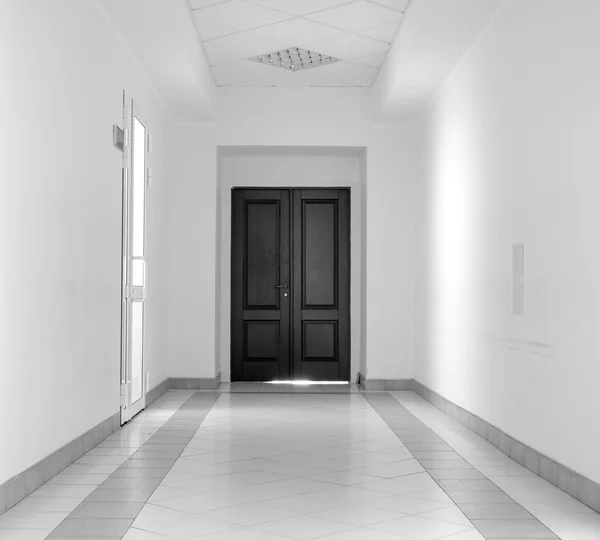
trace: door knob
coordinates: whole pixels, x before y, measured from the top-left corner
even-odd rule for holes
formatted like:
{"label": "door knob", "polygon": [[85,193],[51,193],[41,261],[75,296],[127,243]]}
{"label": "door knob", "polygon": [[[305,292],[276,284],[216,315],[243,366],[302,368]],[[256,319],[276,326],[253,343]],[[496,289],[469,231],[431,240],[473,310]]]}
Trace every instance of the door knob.
{"label": "door knob", "polygon": [[275,288],[282,289],[286,289],[288,288],[288,284],[284,284],[282,285],[276,285]]}

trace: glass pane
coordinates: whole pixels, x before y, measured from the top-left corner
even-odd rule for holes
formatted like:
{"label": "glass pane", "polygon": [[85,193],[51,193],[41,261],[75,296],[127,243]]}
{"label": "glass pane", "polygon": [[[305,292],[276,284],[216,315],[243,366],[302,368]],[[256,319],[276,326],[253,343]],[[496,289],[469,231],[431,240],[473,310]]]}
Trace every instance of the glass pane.
{"label": "glass pane", "polygon": [[128,267],[127,247],[128,245],[128,222],[129,210],[128,183],[130,180],[125,169],[123,169],[122,207],[122,232],[123,250],[122,273],[123,271],[122,279],[123,285],[127,285]]}
{"label": "glass pane", "polygon": [[144,251],[145,186],[145,176],[146,166],[145,162],[146,138],[146,129],[137,118],[134,118],[133,133],[133,189],[132,218],[131,222],[132,226],[132,256],[144,256]]}
{"label": "glass pane", "polygon": [[144,260],[137,259],[133,259],[132,264],[132,286],[144,286],[145,278],[145,274],[144,270],[145,262]]}
{"label": "glass pane", "polygon": [[132,371],[131,375],[132,393],[132,403],[134,403],[142,397],[143,385],[143,330],[144,304],[141,302],[133,302],[131,305],[132,325],[131,336]]}

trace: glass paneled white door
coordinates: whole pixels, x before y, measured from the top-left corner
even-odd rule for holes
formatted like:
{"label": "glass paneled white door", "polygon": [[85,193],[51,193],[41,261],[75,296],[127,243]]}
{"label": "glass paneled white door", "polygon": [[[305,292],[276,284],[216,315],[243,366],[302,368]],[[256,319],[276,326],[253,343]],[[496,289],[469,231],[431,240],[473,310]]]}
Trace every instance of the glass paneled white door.
{"label": "glass paneled white door", "polygon": [[147,156],[149,145],[149,136],[147,129],[134,106],[134,102],[124,93],[124,111],[123,120],[125,132],[125,144],[123,156],[123,182],[122,195],[123,201],[122,320],[121,375],[121,425],[128,421],[145,407],[144,368],[144,325],[146,290],[145,225],[147,174]]}

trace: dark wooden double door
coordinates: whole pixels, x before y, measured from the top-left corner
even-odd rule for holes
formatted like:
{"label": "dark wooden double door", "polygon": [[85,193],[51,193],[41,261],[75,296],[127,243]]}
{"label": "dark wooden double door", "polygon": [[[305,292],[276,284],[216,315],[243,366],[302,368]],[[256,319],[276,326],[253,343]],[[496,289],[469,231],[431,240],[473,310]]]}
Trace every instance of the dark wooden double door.
{"label": "dark wooden double door", "polygon": [[234,189],[232,193],[232,381],[261,381],[297,379],[349,381],[350,360],[350,191],[346,189]]}

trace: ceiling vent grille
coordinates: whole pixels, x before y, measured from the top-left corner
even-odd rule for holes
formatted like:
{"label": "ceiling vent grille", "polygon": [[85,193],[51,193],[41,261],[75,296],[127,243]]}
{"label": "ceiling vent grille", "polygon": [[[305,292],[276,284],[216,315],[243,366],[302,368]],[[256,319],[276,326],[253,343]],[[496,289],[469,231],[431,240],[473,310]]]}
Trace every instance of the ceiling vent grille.
{"label": "ceiling vent grille", "polygon": [[320,53],[297,47],[292,47],[250,58],[250,60],[267,65],[271,65],[285,69],[292,72],[295,72],[306,69],[334,63],[340,61],[338,58]]}

